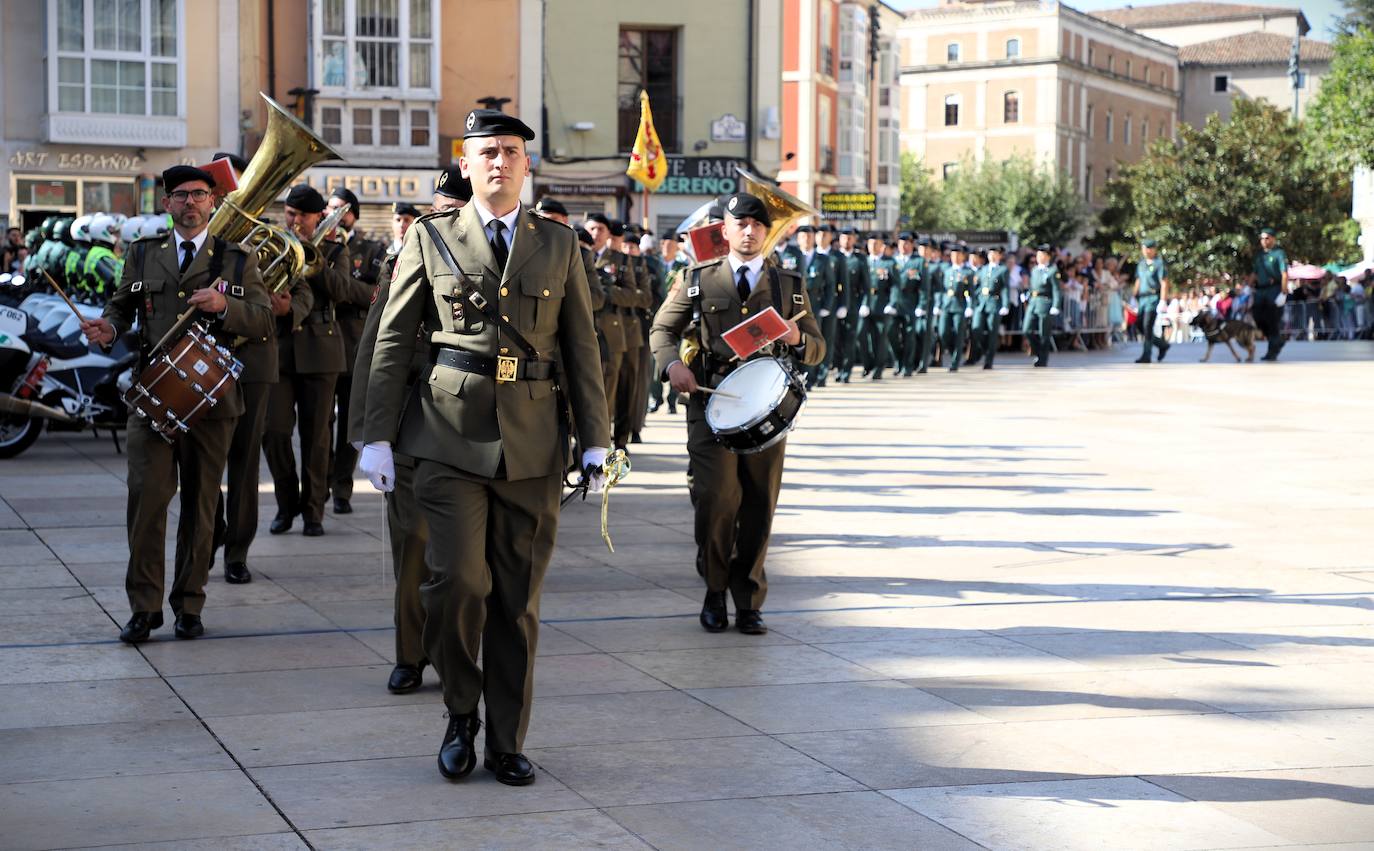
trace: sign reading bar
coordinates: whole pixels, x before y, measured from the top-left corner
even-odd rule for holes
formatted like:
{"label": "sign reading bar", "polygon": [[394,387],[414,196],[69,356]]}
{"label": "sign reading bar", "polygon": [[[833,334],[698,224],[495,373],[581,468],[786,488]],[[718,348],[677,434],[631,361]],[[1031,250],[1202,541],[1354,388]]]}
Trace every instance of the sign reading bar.
{"label": "sign reading bar", "polygon": [[[735,165],[748,166],[744,160],[730,157],[689,157],[669,155],[667,159],[667,178],[655,194],[662,195],[691,195],[714,196],[733,194],[740,191],[740,179]],[[632,186],[635,193],[642,191],[641,185],[637,181]]]}
{"label": "sign reading bar", "polygon": [[860,219],[875,218],[877,211],[877,193],[866,192],[862,193],[821,193],[820,198],[821,213],[828,218],[851,219]]}

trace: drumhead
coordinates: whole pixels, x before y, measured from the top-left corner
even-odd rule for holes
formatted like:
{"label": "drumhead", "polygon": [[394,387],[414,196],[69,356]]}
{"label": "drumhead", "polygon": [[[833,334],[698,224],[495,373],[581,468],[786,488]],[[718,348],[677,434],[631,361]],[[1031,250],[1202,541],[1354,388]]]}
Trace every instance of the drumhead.
{"label": "drumhead", "polygon": [[[707,403],[706,418],[709,426],[716,432],[726,432],[746,428],[758,422],[774,409],[784,396],[788,383],[787,371],[774,358],[760,358],[746,363],[724,378],[717,389],[722,392],[711,395]],[[728,398],[724,393],[738,398]]]}

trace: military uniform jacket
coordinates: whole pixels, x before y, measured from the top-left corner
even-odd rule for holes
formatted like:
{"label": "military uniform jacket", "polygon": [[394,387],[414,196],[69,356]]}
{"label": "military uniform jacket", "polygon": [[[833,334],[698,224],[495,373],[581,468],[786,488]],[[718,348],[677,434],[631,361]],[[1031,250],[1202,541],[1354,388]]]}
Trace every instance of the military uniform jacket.
{"label": "military uniform jacket", "polygon": [[594,260],[596,270],[605,293],[605,306],[598,318],[598,325],[610,353],[620,353],[627,350],[628,317],[644,300],[628,256],[607,246]]}
{"label": "military uniform jacket", "polygon": [[[141,240],[134,243],[127,254],[120,284],[107,303],[102,314],[114,327],[117,337],[130,329],[136,319],[140,322],[145,358],[149,352],[176,323],[178,316],[187,309],[187,300],[193,291],[216,283],[211,274],[216,241],[209,235],[183,276],[179,271],[177,239],[174,232],[166,236]],[[224,292],[228,302],[222,319],[202,315],[219,344],[230,345],[235,337],[259,338],[271,334],[272,315],[255,256],[247,254],[235,243],[224,242],[219,277],[229,283]],[[235,393],[210,409],[207,419],[224,419],[239,416],[244,411],[241,392],[236,388]],[[240,257],[243,262],[242,279],[234,282]],[[140,369],[147,365],[141,358]]]}
{"label": "military uniform jacket", "polygon": [[627,263],[633,274],[638,294],[636,302],[632,307],[622,311],[622,326],[625,332],[626,350],[637,351],[647,344],[647,326],[646,321],[649,317],[648,311],[654,305],[654,286],[645,257],[626,254]]}
{"label": "military uniform jacket", "polygon": [[[351,239],[346,242],[353,278],[367,287],[370,298],[375,289],[387,247],[377,240]],[[369,307],[367,304],[359,305],[352,302],[342,302],[336,305],[336,314],[344,340],[346,371],[351,370]]]}
{"label": "military uniform jacket", "polygon": [[[775,269],[782,291],[780,312],[786,319],[806,310],[808,314],[797,321],[803,338],[800,345],[791,348],[791,354],[805,366],[821,363],[825,354],[825,343],[800,275],[765,262],[746,302],[742,303],[727,258],[719,258],[692,267],[684,274],[683,281],[658,312],[650,336],[650,343],[659,375],[665,380],[667,368],[679,359],[679,345],[684,331],[693,320],[695,307],[691,292],[694,281],[701,288],[696,300],[700,305],[699,329],[702,351],[699,360],[708,352],[713,363],[728,365],[734,354],[722,337],[723,333],[754,314],[774,305],[770,268]],[[688,410],[688,420],[704,417],[705,394],[692,394]],[[717,387],[724,376],[712,371],[703,383]],[[699,381],[704,374],[694,362]],[[794,293],[802,299],[799,304],[793,297]]]}
{"label": "military uniform jacket", "polygon": [[1157,256],[1153,261],[1142,257],[1137,264],[1136,279],[1138,286],[1138,297],[1142,299],[1151,298],[1157,301],[1161,293],[1162,282],[1166,276],[1166,267],[1163,259]]}
{"label": "military uniform jacket", "polygon": [[862,303],[869,308],[870,315],[883,313],[886,307],[894,301],[894,289],[900,286],[899,267],[894,257],[880,256],[872,259],[867,288]]}
{"label": "military uniform jacket", "polygon": [[1037,313],[1047,313],[1051,308],[1058,309],[1061,305],[1061,291],[1059,270],[1055,265],[1037,266],[1032,269],[1028,289],[1029,300],[1027,306],[1030,311]]}
{"label": "military uniform jacket", "polygon": [[840,252],[835,255],[839,258],[840,273],[837,277],[837,286],[836,311],[844,307],[847,311],[845,321],[857,322],[858,317],[857,312],[859,304],[867,288],[868,268],[866,256],[856,251],[847,256]]}
{"label": "military uniform jacket", "polygon": [[937,296],[937,303],[941,310],[962,312],[968,305],[968,300],[975,286],[975,270],[969,265],[955,266],[951,264],[944,268],[941,282],[942,290]]}
{"label": "military uniform jacket", "polygon": [[1254,259],[1254,271],[1257,277],[1256,291],[1256,303],[1272,304],[1280,292],[1288,266],[1286,254],[1282,248],[1277,247],[1260,253]]}
{"label": "military uniform jacket", "polygon": [[[282,373],[303,375],[347,372],[349,366],[344,339],[336,314],[336,304],[345,302],[365,306],[371,303],[372,288],[353,278],[347,248],[340,242],[327,243],[320,245],[326,259],[325,267],[307,281],[313,295],[313,303],[303,319],[287,328],[280,322],[278,326],[279,365]],[[293,320],[296,309],[293,298]],[[293,281],[293,293],[297,284]]]}
{"label": "military uniform jacket", "polygon": [[899,280],[897,286],[897,297],[899,311],[909,317],[917,307],[927,306],[922,303],[921,298],[924,288],[926,260],[919,255],[912,255],[899,269]]}
{"label": "military uniform jacket", "polygon": [[[579,245],[583,261],[584,273],[588,286],[591,307],[595,315],[604,308],[606,301],[606,291],[596,270],[594,253],[584,245]],[[602,335],[599,322],[597,326],[598,336]]]}
{"label": "military uniform jacket", "polygon": [[600,358],[582,260],[575,233],[566,226],[532,216],[522,207],[516,219],[506,268],[499,270],[475,203],[458,210],[428,216],[472,286],[536,348],[541,360],[561,359],[564,372],[557,379],[498,382],[494,377],[435,363],[423,374],[401,417],[406,377],[417,349],[417,333],[423,326],[431,344],[491,358],[525,355],[472,308],[461,309],[462,286],[438,254],[422,221],[408,231],[381,317],[366,395],[364,442],[391,441],[399,453],[439,462],[480,476],[494,477],[503,458],[507,479],[514,481],[559,473],[565,461],[555,383],[564,388],[571,406],[575,430],[585,447],[609,447],[610,435]]}
{"label": "military uniform jacket", "polygon": [[976,283],[978,290],[978,307],[985,312],[996,312],[1003,308],[1009,308],[1009,271],[1006,266],[999,263],[989,263],[981,268]]}
{"label": "military uniform jacket", "polygon": [[829,256],[813,250],[808,258],[803,254],[799,262],[799,270],[803,277],[809,299],[817,311],[825,310],[833,313],[836,294],[835,289],[834,269]]}
{"label": "military uniform jacket", "polygon": [[235,340],[235,353],[242,363],[244,368],[239,380],[243,384],[262,383],[276,383],[280,377],[278,344],[277,339],[279,333],[291,333],[291,329],[298,326],[313,306],[313,292],[307,280],[303,278],[293,279],[290,289],[291,299],[290,313],[283,317],[273,317],[269,333],[258,337],[240,337]]}
{"label": "military uniform jacket", "polygon": [[[346,425],[348,440],[352,442],[365,440],[367,391],[380,321],[389,297],[390,287],[390,277],[383,277],[377,285],[376,298],[366,317],[351,378],[351,398],[348,421]],[[417,343],[409,371],[406,377],[407,399],[411,397],[410,389],[429,366],[429,344],[422,328],[417,334]]]}

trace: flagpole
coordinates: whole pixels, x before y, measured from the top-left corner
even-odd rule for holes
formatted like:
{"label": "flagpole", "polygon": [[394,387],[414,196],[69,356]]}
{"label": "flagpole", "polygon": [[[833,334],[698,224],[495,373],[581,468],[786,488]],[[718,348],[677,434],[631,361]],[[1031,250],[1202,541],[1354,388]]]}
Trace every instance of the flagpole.
{"label": "flagpole", "polygon": [[641,183],[642,193],[642,206],[641,227],[648,231],[649,228],[649,193],[647,187]]}

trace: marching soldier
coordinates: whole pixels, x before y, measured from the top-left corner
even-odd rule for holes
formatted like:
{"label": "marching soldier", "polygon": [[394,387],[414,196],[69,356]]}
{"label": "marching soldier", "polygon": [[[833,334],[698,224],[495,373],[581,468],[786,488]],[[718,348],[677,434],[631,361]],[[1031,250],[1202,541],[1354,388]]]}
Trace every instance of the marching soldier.
{"label": "marching soldier", "polygon": [[[660,261],[664,269],[664,299],[666,300],[669,290],[676,285],[684,270],[693,265],[680,250],[679,236],[675,231],[665,231],[660,240]],[[649,370],[651,374],[649,387],[650,399],[649,412],[655,412],[663,405],[665,398],[663,389],[664,383],[658,370],[651,363]],[[675,415],[677,408],[677,392],[669,392],[666,397],[668,412]]]}
{"label": "marching soldier", "polygon": [[[319,245],[324,266],[307,279],[314,299],[311,308],[298,325],[289,325],[279,316],[277,337],[280,378],[271,391],[263,448],[273,480],[278,510],[269,528],[270,534],[283,534],[291,529],[296,514],[302,515],[304,536],[324,535],[322,522],[327,485],[330,439],[330,418],[333,408],[335,383],[346,368],[344,339],[335,315],[339,302],[365,306],[371,302],[371,290],[353,277],[347,249],[343,242],[327,240]],[[316,190],[304,183],[291,188],[286,199],[286,223],[301,239],[311,240],[327,205]],[[290,435],[298,426],[301,449],[299,477]]]}
{"label": "marching soldier", "polygon": [[1142,257],[1137,264],[1135,293],[1138,303],[1138,329],[1143,341],[1143,352],[1137,363],[1150,363],[1154,348],[1158,348],[1158,359],[1162,362],[1170,346],[1162,337],[1156,336],[1155,329],[1159,304],[1167,299],[1168,283],[1165,262],[1158,255],[1157,242],[1152,239],[1144,239],[1141,243]]}
{"label": "marching soldier", "polygon": [[920,354],[920,320],[921,296],[925,274],[925,246],[929,242],[923,238],[918,245],[913,241],[914,249],[898,269],[899,281],[896,289],[898,317],[902,327],[899,374],[910,377],[915,371]]}
{"label": "marching soldier", "polygon": [[831,289],[825,298],[815,302],[818,310],[818,321],[826,343],[824,356],[821,363],[811,368],[808,377],[815,387],[824,387],[836,352],[838,327],[835,314],[840,299],[841,271],[840,253],[834,245],[835,228],[827,222],[816,227],[817,253],[830,267],[829,274]]}
{"label": "marching soldier", "polygon": [[614,412],[612,423],[614,448],[623,450],[629,445],[635,419],[632,402],[639,397],[639,386],[643,381],[642,367],[647,341],[642,319],[643,312],[650,308],[653,302],[652,289],[640,259],[630,254],[625,243],[625,224],[613,219],[610,226],[613,248],[621,252],[635,289],[634,303],[620,308],[620,320],[624,335],[626,351],[622,359],[615,400],[611,400]]}
{"label": "marching soldier", "polygon": [[606,345],[603,363],[604,392],[608,402],[608,417],[613,420],[616,414],[615,403],[623,370],[623,362],[629,354],[627,338],[631,330],[625,315],[643,300],[627,256],[610,247],[611,221],[601,213],[594,213],[587,217],[584,226],[593,239],[592,248],[596,270],[606,296],[605,306],[598,319],[598,325]]}
{"label": "marching soldier", "polygon": [[[333,501],[333,511],[337,514],[352,513],[351,500],[357,453],[347,439],[347,425],[349,421],[353,367],[368,308],[348,302],[341,302],[336,307],[336,317],[343,341],[346,367],[335,384],[335,406],[337,415],[330,455],[328,479]],[[353,277],[371,291],[375,290],[386,247],[381,241],[365,239],[354,233],[360,211],[359,201],[353,191],[341,186],[334,190],[327,202],[327,214],[343,206],[348,210],[339,221],[338,232],[347,248]]]}
{"label": "marching soldier", "polygon": [[967,299],[965,324],[966,328],[965,335],[968,347],[968,356],[964,363],[974,363],[982,358],[981,336],[974,323],[979,314],[983,299],[981,288],[981,283],[988,257],[982,250],[976,249],[968,253],[968,263],[973,272],[973,276]]}
{"label": "marching soldier", "polygon": [[1266,227],[1261,230],[1260,240],[1261,252],[1256,255],[1253,266],[1256,278],[1252,315],[1258,328],[1266,336],[1268,344],[1262,360],[1276,361],[1284,345],[1282,329],[1282,310],[1288,290],[1287,268],[1288,262],[1285,251],[1277,245],[1276,232],[1273,228]]}
{"label": "marching soldier", "polygon": [[[797,247],[799,252],[798,269],[804,281],[810,302],[817,311],[817,323],[824,339],[824,329],[827,322],[832,319],[835,290],[833,265],[828,255],[818,252],[816,244],[816,229],[809,225],[803,225],[796,230]],[[808,389],[817,385],[824,378],[822,362],[808,368],[806,382]]]}
{"label": "marching soldier", "polygon": [[1057,266],[1052,263],[1053,249],[1050,244],[1040,244],[1036,251],[1036,265],[1031,272],[1023,323],[1023,331],[1036,358],[1034,367],[1047,367],[1052,341],[1052,317],[1059,316],[1062,296],[1060,276]]}
{"label": "marching soldier", "polygon": [[[576,430],[587,449],[581,462],[591,490],[599,490],[610,436],[591,309],[576,237],[569,228],[530,215],[518,202],[530,164],[525,145],[535,134],[518,118],[493,110],[475,110],[468,115],[461,166],[474,185],[473,202],[460,210],[428,216],[408,232],[381,317],[368,382],[362,467],[378,490],[391,490],[394,482],[393,448],[415,458],[415,495],[430,527],[430,579],[423,587],[426,656],[439,670],[449,721],[437,760],[443,777],[461,779],[475,767],[478,700],[486,705],[486,766],[502,784],[524,785],[535,781],[534,769],[521,752],[529,718],[542,584],[556,536],[567,443],[558,387],[567,393]],[[405,385],[422,333],[428,335],[430,368],[402,413]]]}
{"label": "marching soldier", "polygon": [[[242,392],[237,388],[171,444],[153,430],[145,418],[132,412],[128,424],[128,504],[127,519],[129,559],[125,585],[133,615],[119,634],[126,644],[144,641],[163,624],[164,554],[168,504],[181,484],[174,580],[168,597],[178,638],[191,639],[203,635],[204,591],[213,551],[214,513],[235,421],[244,411]],[[129,250],[119,286],[106,305],[102,317],[81,323],[87,339],[106,348],[137,322],[141,336],[140,367],[146,367],[151,348],[176,325],[180,314],[193,307],[218,340],[226,343],[236,336],[258,339],[270,333],[271,315],[255,258],[235,244],[208,233],[214,183],[210,174],[191,166],[175,166],[163,172],[164,208],[174,217],[175,231],[166,237],[138,240]]]}
{"label": "marching soldier", "polygon": [[979,270],[979,278],[975,283],[979,294],[978,303],[972,322],[973,335],[983,356],[983,369],[992,369],[995,357],[1000,341],[1000,320],[1009,314],[1009,270],[1002,264],[1003,250],[999,245],[988,249],[987,255],[989,262]]}
{"label": "marching soldier", "polygon": [[[630,422],[629,442],[633,444],[642,443],[641,432],[646,421],[648,411],[649,383],[657,383],[647,339],[653,316],[664,300],[664,269],[652,250],[652,239],[636,229],[626,242],[627,248],[633,262],[637,263],[636,272],[641,288],[649,291],[650,301],[647,307],[636,311],[640,338],[645,342],[640,349],[640,361],[635,382],[631,387],[633,393],[626,401]],[[647,251],[642,243],[647,237],[651,246]]]}
{"label": "marching soldier", "polygon": [[893,303],[892,292],[899,279],[898,267],[884,234],[874,233],[870,241],[873,251],[870,261],[868,277],[861,298],[859,310],[860,319],[859,336],[863,346],[865,374],[871,374],[873,381],[882,380],[884,368],[894,360],[888,337],[888,326],[896,309]]}
{"label": "marching soldier", "polygon": [[944,356],[949,358],[948,371],[957,371],[962,359],[967,320],[972,313],[968,306],[969,295],[973,287],[974,271],[967,263],[967,247],[961,243],[950,247],[951,262],[944,268],[941,284],[944,292],[937,294],[939,333]]}
{"label": "marching soldier", "polygon": [[[764,565],[782,474],[786,440],[754,454],[736,454],[719,443],[705,419],[705,395],[699,387],[716,387],[736,366],[721,335],[749,314],[774,306],[788,321],[789,333],[779,341],[784,355],[810,366],[821,362],[825,345],[801,276],[766,263],[762,251],[771,220],[766,205],[754,195],[740,193],[726,201],[725,237],[731,248],[728,257],[694,265],[687,271],[687,287],[679,287],[657,314],[651,335],[656,362],[676,392],[691,393],[687,417],[698,562],[708,583],[700,620],[706,630],[717,633],[727,628],[726,591],[733,597],[738,631],[757,636],[767,632],[761,613],[767,590]],[[678,356],[682,334],[698,315],[701,350],[689,368]],[[787,318],[806,310],[800,321]]]}
{"label": "marching soldier", "polygon": [[916,371],[919,375],[926,373],[934,355],[936,332],[937,279],[942,275],[941,250],[929,239],[922,239],[917,245],[925,260],[921,280],[921,285],[914,314],[916,318],[915,326],[919,355]]}
{"label": "marching soldier", "polygon": [[840,249],[835,259],[837,267],[836,336],[837,351],[834,356],[837,371],[836,382],[849,383],[857,348],[858,308],[861,296],[866,289],[867,277],[867,263],[863,255],[856,251],[857,231],[851,227],[840,230],[839,243]]}

